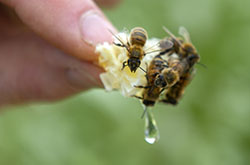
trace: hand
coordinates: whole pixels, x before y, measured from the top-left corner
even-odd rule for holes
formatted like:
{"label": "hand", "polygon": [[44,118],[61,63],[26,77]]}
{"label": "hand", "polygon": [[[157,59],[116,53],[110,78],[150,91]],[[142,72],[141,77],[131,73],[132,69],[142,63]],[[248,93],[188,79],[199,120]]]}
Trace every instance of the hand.
{"label": "hand", "polygon": [[[112,36],[107,29],[115,30],[111,24],[92,0],[0,0],[0,105],[25,103],[35,101],[52,101],[64,98],[81,91],[94,87],[102,86],[99,77],[99,75],[103,70],[96,65],[98,57],[94,52],[94,46],[98,43],[106,41],[111,42]],[[101,4],[111,5],[115,3],[115,0],[97,0]]]}

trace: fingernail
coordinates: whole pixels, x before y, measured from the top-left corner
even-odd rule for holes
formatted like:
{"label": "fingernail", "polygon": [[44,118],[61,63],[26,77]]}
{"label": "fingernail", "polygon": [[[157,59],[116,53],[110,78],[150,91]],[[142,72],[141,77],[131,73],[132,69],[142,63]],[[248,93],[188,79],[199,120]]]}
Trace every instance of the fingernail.
{"label": "fingernail", "polygon": [[93,11],[89,11],[82,16],[80,22],[80,29],[82,34],[83,40],[92,45],[95,45],[99,43],[102,43],[106,41],[111,42],[112,40],[112,36],[109,30],[114,31],[115,31],[113,27],[110,23]]}

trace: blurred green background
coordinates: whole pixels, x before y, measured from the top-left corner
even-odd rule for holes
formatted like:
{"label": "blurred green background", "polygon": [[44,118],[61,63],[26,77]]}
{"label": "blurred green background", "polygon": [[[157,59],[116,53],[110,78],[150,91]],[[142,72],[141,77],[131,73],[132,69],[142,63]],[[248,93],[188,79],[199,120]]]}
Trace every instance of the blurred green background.
{"label": "blurred green background", "polygon": [[136,26],[142,26],[148,31],[149,37],[157,37],[162,38],[167,34],[161,29],[163,25],[169,28],[173,33],[177,34],[179,26],[185,26],[191,34],[191,39],[201,55],[201,62],[207,65],[207,69],[197,65],[197,73],[194,79],[186,91],[185,95],[177,107],[158,104],[154,109],[161,135],[160,141],[154,145],[147,144],[144,140],[144,121],[140,119],[142,109],[138,100],[125,98],[116,92],[107,93],[102,89],[88,91],[63,101],[53,104],[25,106],[5,109],[0,116],[0,165],[66,165],[70,164],[79,165],[85,164],[96,165],[136,165],[140,164],[149,165],[153,164],[186,165],[245,165],[250,164],[250,48],[250,1],[242,0],[156,0],[152,1],[138,0],[126,0],[116,8],[104,11],[116,27],[121,30],[125,27],[130,29]]}

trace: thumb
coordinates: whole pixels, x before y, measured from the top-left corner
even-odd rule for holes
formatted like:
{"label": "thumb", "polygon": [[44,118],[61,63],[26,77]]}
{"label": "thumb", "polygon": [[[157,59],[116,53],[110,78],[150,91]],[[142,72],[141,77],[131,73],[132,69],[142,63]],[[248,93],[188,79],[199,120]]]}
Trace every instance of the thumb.
{"label": "thumb", "polygon": [[108,29],[115,31],[114,28],[101,11],[92,0],[10,0],[0,0],[1,1],[14,9],[22,21],[30,28],[43,38],[51,43],[65,52],[81,59],[89,61],[93,61],[97,60],[97,56],[94,52],[94,45],[105,41],[112,42],[112,36],[109,32]]}

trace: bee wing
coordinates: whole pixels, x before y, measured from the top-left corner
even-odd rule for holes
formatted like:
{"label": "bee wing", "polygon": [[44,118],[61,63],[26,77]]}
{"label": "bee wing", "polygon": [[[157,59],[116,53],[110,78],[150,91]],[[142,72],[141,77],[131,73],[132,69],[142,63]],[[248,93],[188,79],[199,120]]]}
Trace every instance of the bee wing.
{"label": "bee wing", "polygon": [[173,45],[173,41],[172,43],[168,38],[164,38],[164,39],[160,41],[159,46],[160,48],[168,50],[166,49],[168,49],[172,48],[174,44]]}
{"label": "bee wing", "polygon": [[[173,47],[174,44],[168,39],[166,38],[160,41],[156,44],[146,49],[145,52],[146,52],[145,55],[148,54],[156,52],[160,52],[165,51]],[[155,46],[156,48],[156,46],[160,48],[160,49],[155,50],[148,52],[148,50],[153,49]]]}
{"label": "bee wing", "polygon": [[169,34],[170,36],[171,37],[175,39],[177,39],[177,37],[171,32],[169,31],[171,30],[167,29],[164,25],[163,28],[165,31],[165,32]]}
{"label": "bee wing", "polygon": [[130,39],[130,34],[129,36],[130,32],[127,28],[124,27],[122,31],[127,34],[126,38],[127,40],[127,44],[131,44],[129,43]]}
{"label": "bee wing", "polygon": [[146,53],[147,51],[159,46],[159,42],[157,42],[157,43],[151,46],[144,50]]}
{"label": "bee wing", "polygon": [[169,34],[171,38],[173,38],[181,47],[182,45],[181,43],[174,34],[169,31],[171,30],[168,30],[164,25],[163,28],[165,31],[165,32]]}
{"label": "bee wing", "polygon": [[179,35],[180,33],[181,37],[182,35],[185,40],[186,41],[191,43],[191,41],[189,33],[185,27],[181,26],[179,29]]}

